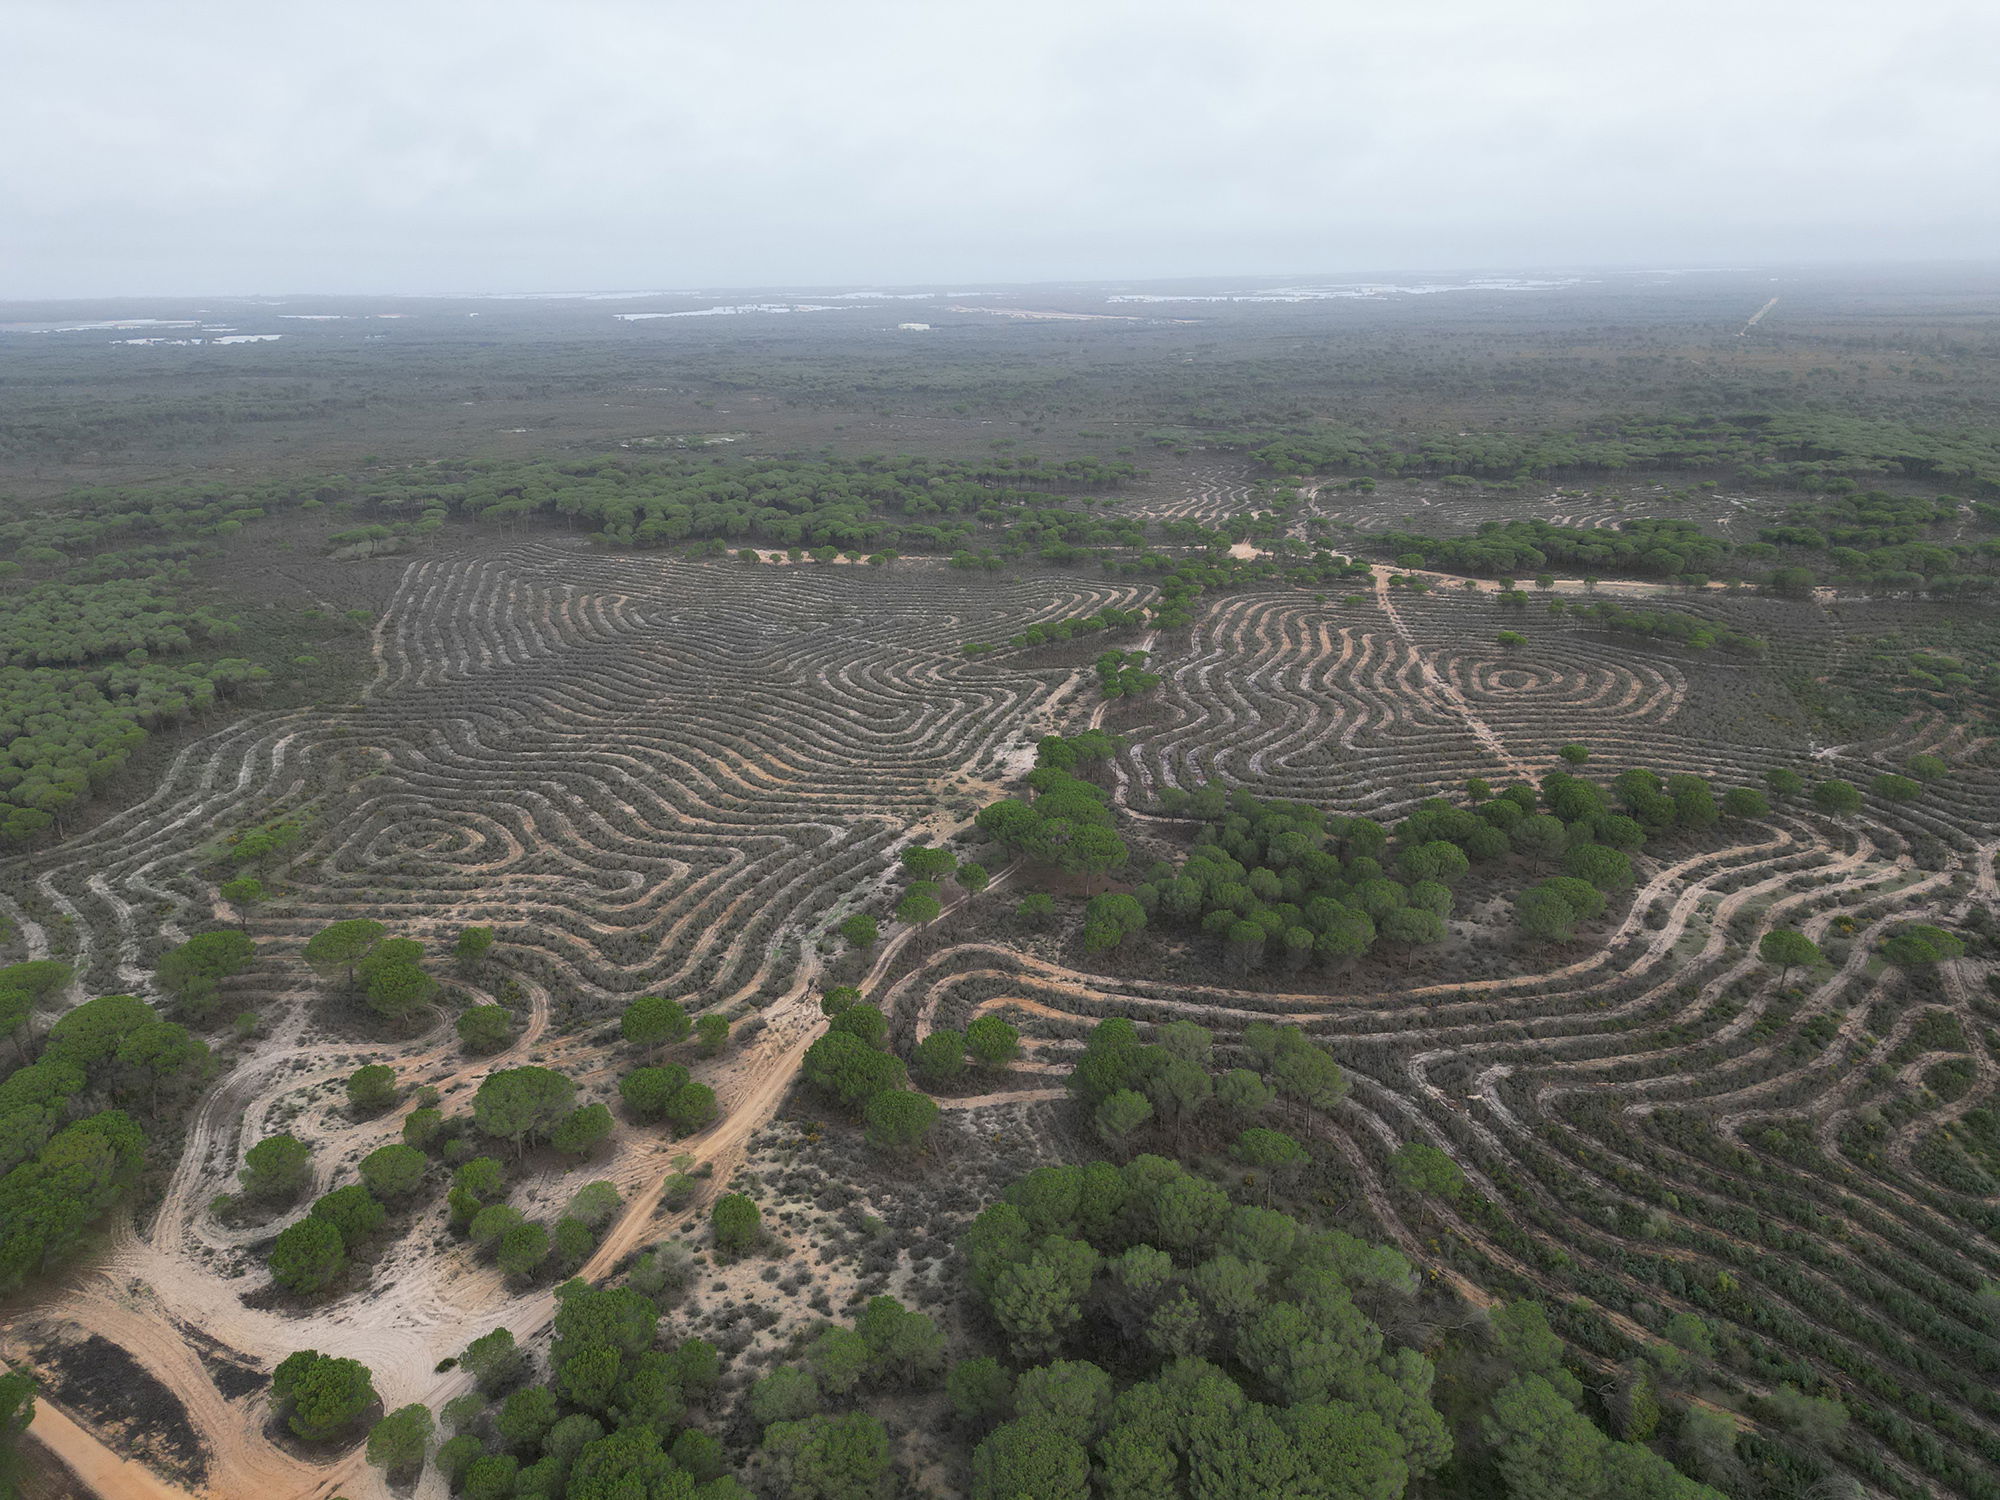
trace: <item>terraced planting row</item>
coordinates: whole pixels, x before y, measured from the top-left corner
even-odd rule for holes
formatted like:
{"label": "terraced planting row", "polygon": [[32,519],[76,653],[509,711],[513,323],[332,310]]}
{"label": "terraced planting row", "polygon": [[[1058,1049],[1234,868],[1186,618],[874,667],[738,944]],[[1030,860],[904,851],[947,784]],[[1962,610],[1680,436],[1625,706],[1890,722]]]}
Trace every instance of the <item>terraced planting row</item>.
{"label": "terraced planting row", "polygon": [[[1977,925],[1995,912],[2000,788],[1974,733],[1923,711],[1860,744],[1813,747],[1769,670],[1575,628],[1536,609],[1525,623],[1484,596],[1393,594],[1385,584],[1361,604],[1319,603],[1296,593],[1230,596],[1211,607],[1180,650],[1160,653],[1161,698],[1121,765],[1120,787],[1140,807],[1161,787],[1219,782],[1383,819],[1478,775],[1496,783],[1548,772],[1566,742],[1590,746],[1590,774],[1632,764],[1754,787],[1774,768],[1867,786],[1918,752],[1939,754],[1953,769],[1911,801],[1870,794],[1857,817],[1834,818],[1792,801],[1701,851],[1644,858],[1628,913],[1599,949],[1576,959],[1522,957],[1516,977],[1453,983],[1258,989],[1134,979],[980,940],[948,945],[897,979],[884,998],[906,1043],[998,1013],[1024,1030],[1031,1074],[1061,1073],[1099,1019],[1195,1020],[1229,1044],[1254,1020],[1294,1021],[1331,1045],[1354,1084],[1341,1106],[1298,1123],[1346,1166],[1348,1191],[1411,1256],[1476,1299],[1536,1295],[1609,1382],[1636,1349],[1661,1345],[1674,1314],[1696,1314],[1718,1332],[1687,1381],[1742,1403],[1788,1385],[1842,1401],[1852,1420],[1831,1457],[1871,1495],[2000,1494],[2000,1401],[1996,1400],[2000,1216],[1993,1193],[1939,1176],[1937,1140],[1995,1102],[2000,1035],[1992,965],[1972,958],[1902,967],[1883,961],[1882,942],[1914,921]],[[1796,660],[1846,649],[1821,612],[1746,600],[1728,608]],[[1468,1174],[1472,1190],[1458,1199],[1412,1192],[1391,1169],[1391,1154],[1411,1141],[1441,1148]],[[1783,972],[1758,958],[1759,937],[1777,927],[1802,931],[1827,957],[1808,971]],[[1483,647],[1499,627],[1520,629],[1524,645]]]}
{"label": "terraced planting row", "polygon": [[1390,480],[1372,492],[1350,492],[1338,481],[1323,482],[1313,493],[1309,513],[1363,533],[1400,529],[1448,536],[1476,529],[1482,522],[1526,519],[1579,529],[1613,529],[1635,516],[1693,520],[1735,542],[1756,541],[1757,529],[1787,502],[1718,491],[1691,498],[1676,497],[1664,485],[1632,487],[1628,490],[1536,489],[1518,493],[1471,488],[1460,489]]}
{"label": "terraced planting row", "polygon": [[[765,1024],[740,1061],[713,1073],[726,1115],[697,1149],[726,1155],[774,1109],[816,1013],[806,995],[833,926],[875,887],[897,845],[921,829],[944,830],[1022,765],[1039,723],[1077,686],[1070,669],[965,660],[960,642],[1137,603],[1135,587],[1057,577],[970,581],[935,564],[872,569],[699,563],[663,556],[608,558],[575,545],[531,543],[414,563],[375,633],[378,673],[359,704],[345,711],[254,716],[183,751],[152,797],[37,860],[4,871],[5,906],[32,953],[73,963],[77,994],[152,991],[157,954],[231,914],[215,894],[234,836],[291,824],[297,841],[249,865],[276,894],[252,919],[258,965],[228,988],[227,1006],[257,1011],[262,1031],[203,1105],[159,1211],[40,1322],[108,1337],[181,1398],[208,1451],[211,1481],[229,1493],[302,1493],[301,1462],[260,1437],[261,1417],[223,1396],[175,1325],[185,1322],[266,1367],[298,1347],[301,1325],[268,1297],[260,1246],[278,1226],[232,1226],[207,1211],[255,1140],[282,1128],[315,1142],[314,1189],[349,1180],[358,1159],[398,1138],[399,1115],[355,1122],[340,1083],[360,1063],[389,1062],[404,1085],[437,1088],[449,1108],[493,1069],[531,1062],[557,1067],[601,1094],[614,1082],[581,1022],[640,992],[679,994],[700,1010],[758,1015]],[[547,1317],[547,1292],[524,1297],[446,1238],[442,1203],[430,1205],[378,1260],[370,1284],[312,1313],[314,1346],[370,1365],[391,1404],[452,1394],[431,1366],[497,1325],[527,1336]],[[502,964],[451,977],[468,1000],[511,1008],[516,1032],[501,1053],[468,1059],[440,1025],[400,1042],[343,1013],[297,961],[303,942],[333,921],[370,917],[442,954],[464,925],[492,926]],[[537,1167],[515,1202],[559,1205],[587,1180],[613,1180],[634,1206],[592,1263],[609,1267],[646,1238],[673,1142],[644,1132],[621,1139],[611,1162]]]}
{"label": "terraced planting row", "polygon": [[[583,1269],[600,1277],[661,1234],[661,1186],[680,1150],[726,1170],[777,1106],[821,1020],[814,1000],[842,917],[877,898],[900,845],[940,839],[1018,783],[1044,730],[1090,722],[1131,736],[1111,775],[1130,816],[1146,822],[1161,790],[1219,783],[1385,820],[1468,782],[1538,780],[1577,742],[1600,780],[1626,764],[1754,788],[1779,769],[1864,787],[1923,751],[1949,767],[1909,801],[1868,793],[1859,816],[1832,818],[1802,799],[1638,858],[1638,889],[1599,947],[1518,957],[1504,978],[1259,989],[1119,977],[952,927],[961,895],[929,929],[898,926],[858,983],[890,1016],[899,1049],[996,1012],[1022,1026],[1030,1051],[1013,1088],[951,1102],[957,1110],[1039,1103],[1097,1019],[1198,1020],[1229,1049],[1253,1020],[1292,1020],[1332,1046],[1353,1084],[1342,1104],[1288,1121],[1409,1256],[1475,1301],[1534,1295],[1607,1381],[1677,1313],[1699,1313],[1720,1335],[1689,1380],[1727,1400],[1792,1386],[1840,1398],[1853,1420],[1834,1456],[1873,1493],[1988,1496],[2000,1448],[1990,1283],[2000,1283],[2000,1214],[1943,1147],[1993,1102],[1999,1010],[1976,960],[1905,969],[1883,964],[1879,943],[1915,919],[1972,925],[1995,905],[2000,789],[1976,734],[1926,708],[1858,743],[1816,747],[1780,679],[1866,648],[1827,610],[1732,596],[1700,607],[1771,642],[1766,660],[1706,655],[1446,586],[1415,595],[1382,570],[1352,599],[1270,588],[1203,600],[1191,629],[1146,634],[1160,686],[1133,699],[1098,700],[1089,670],[1023,649],[967,659],[961,644],[1142,603],[1151,586],[1053,575],[1008,581],[911,561],[882,568],[703,562],[534,542],[414,562],[376,631],[377,678],[350,710],[254,716],[185,750],[153,797],[39,859],[0,871],[0,898],[33,953],[75,963],[79,994],[150,990],[159,950],[234,915],[216,896],[233,837],[292,825],[297,840],[249,863],[278,894],[251,919],[260,962],[229,994],[264,1026],[201,1109],[160,1208],[48,1317],[119,1344],[183,1401],[224,1491],[326,1492],[365,1484],[358,1458],[309,1462],[268,1442],[258,1401],[226,1396],[181,1323],[266,1367],[300,1345],[301,1323],[267,1296],[257,1228],[211,1215],[250,1142],[282,1127],[314,1139],[313,1188],[335,1186],[400,1127],[345,1111],[340,1080],[373,1060],[457,1103],[496,1067],[552,1065],[599,1095],[616,1088],[597,1017],[648,991],[763,1024],[740,1055],[710,1071],[724,1118],[688,1143],[622,1133],[609,1162],[532,1165],[516,1202],[551,1213],[589,1179],[616,1183],[628,1204]],[[313,1310],[312,1345],[371,1365],[390,1404],[449,1399],[465,1378],[432,1367],[490,1328],[533,1338],[553,1306],[455,1246],[434,1203],[379,1257],[371,1283]],[[494,928],[501,965],[455,976],[456,989],[515,1016],[504,1050],[471,1060],[438,1028],[385,1044],[308,982],[297,953],[312,933],[363,916],[441,949],[467,924]],[[1472,1183],[1460,1197],[1413,1193],[1390,1162],[1411,1141],[1445,1151]],[[1758,960],[1759,936],[1782,926],[1817,942],[1827,962],[1783,976]]]}

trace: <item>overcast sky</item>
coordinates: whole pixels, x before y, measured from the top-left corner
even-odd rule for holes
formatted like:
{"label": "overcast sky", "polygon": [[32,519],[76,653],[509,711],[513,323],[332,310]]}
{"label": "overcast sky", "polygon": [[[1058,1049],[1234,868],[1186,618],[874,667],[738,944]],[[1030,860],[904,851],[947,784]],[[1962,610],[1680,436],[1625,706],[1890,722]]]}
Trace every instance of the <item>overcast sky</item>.
{"label": "overcast sky", "polygon": [[0,0],[0,298],[180,293],[481,291],[921,283],[1422,269],[2000,258],[2000,5],[1993,0],[1018,0],[518,0],[274,1]]}

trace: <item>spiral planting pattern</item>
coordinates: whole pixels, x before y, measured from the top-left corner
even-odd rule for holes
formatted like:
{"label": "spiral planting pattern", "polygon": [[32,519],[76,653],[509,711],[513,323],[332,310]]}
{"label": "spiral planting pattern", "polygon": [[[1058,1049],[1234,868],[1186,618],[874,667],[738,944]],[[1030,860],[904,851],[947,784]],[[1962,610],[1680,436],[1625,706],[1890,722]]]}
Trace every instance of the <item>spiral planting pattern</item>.
{"label": "spiral planting pattern", "polygon": [[1016,763],[1044,705],[1071,685],[1068,670],[963,659],[959,644],[1136,601],[1138,587],[1049,578],[995,583],[919,563],[886,569],[699,564],[665,557],[612,557],[538,543],[494,554],[414,563],[378,629],[379,674],[352,712],[252,718],[187,752],[156,796],[65,849],[38,874],[47,901],[73,919],[89,985],[140,984],[155,931],[173,941],[214,898],[194,866],[217,831],[308,808],[311,831],[286,871],[287,912],[273,930],[292,941],[340,917],[368,915],[412,935],[446,935],[464,922],[491,922],[543,979],[589,997],[688,988],[710,1002],[782,982],[808,944],[880,869],[887,849],[939,810],[955,781],[992,780]]}
{"label": "spiral planting pattern", "polygon": [[1246,471],[1210,464],[1174,475],[1170,487],[1164,494],[1137,494],[1119,504],[1119,513],[1152,521],[1189,521],[1212,527],[1230,518],[1260,508],[1252,495],[1252,483]]}
{"label": "spiral planting pattern", "polygon": [[[2000,777],[1968,757],[1977,740],[1920,716],[1871,743],[1827,749],[1812,771],[1862,784],[1921,750],[1954,762],[1953,773],[1908,804],[1872,799],[1859,819],[1828,820],[1793,802],[1693,846],[1644,857],[1631,907],[1599,950],[1571,960],[1520,949],[1518,978],[1361,990],[1337,977],[1288,990],[1135,979],[971,940],[934,953],[889,990],[898,1035],[909,1040],[997,1011],[1024,1029],[1032,1072],[1058,1072],[1099,1019],[1194,1020],[1216,1031],[1223,1057],[1252,1020],[1296,1022],[1333,1049],[1354,1084],[1348,1100],[1324,1114],[1290,1107],[1284,1128],[1312,1136],[1332,1175],[1412,1257],[1474,1298],[1534,1296],[1563,1311],[1564,1334],[1607,1374],[1686,1311],[1720,1328],[1723,1356],[1710,1375],[1728,1389],[1764,1394],[1785,1383],[1837,1393],[1854,1414],[1853,1471],[1870,1492],[1981,1495],[2000,1452],[1988,1284],[2000,1279],[2000,1196],[1939,1169],[1962,1122],[2000,1090],[2000,1010],[1986,984],[1994,966],[1970,957],[1907,976],[1876,957],[1881,939],[1910,920],[1962,921],[1999,903]],[[1320,604],[1297,592],[1228,596],[1211,607],[1179,651],[1164,652],[1163,709],[1121,767],[1130,795],[1213,778],[1344,812],[1385,813],[1477,774],[1497,780],[1547,771],[1561,743],[1586,742],[1597,766],[1696,772],[1725,790],[1800,761],[1802,747],[1761,712],[1784,697],[1766,669],[1589,630],[1471,596],[1393,594],[1383,585],[1361,605]],[[1473,1191],[1455,1202],[1399,1188],[1390,1153],[1413,1140],[1442,1148],[1466,1171]],[[1758,959],[1757,939],[1773,927],[1798,927],[1826,949],[1828,967],[1784,976]],[[1780,654],[1833,649],[1804,621]],[[1479,644],[1504,626],[1530,637],[1519,649]],[[1780,632],[1749,603],[1739,624]]]}
{"label": "spiral planting pattern", "polygon": [[[1669,772],[1709,765],[1706,737],[1680,723],[1690,684],[1673,654],[1500,611],[1490,597],[1397,596],[1383,586],[1354,603],[1316,600],[1297,591],[1244,593],[1223,598],[1195,624],[1183,651],[1163,657],[1162,709],[1135,751],[1133,773],[1142,790],[1216,780],[1353,811],[1386,812],[1408,802],[1458,789],[1472,775],[1497,781],[1539,774],[1562,743],[1581,739],[1606,757],[1629,756]],[[1504,627],[1530,636],[1523,648],[1503,648],[1495,639]]]}
{"label": "spiral planting pattern", "polygon": [[[378,678],[350,711],[255,715],[185,750],[153,797],[15,874],[6,908],[37,950],[76,960],[89,990],[144,988],[153,952],[212,918],[208,856],[219,831],[304,814],[308,834],[274,878],[287,897],[256,924],[268,955],[252,979],[283,1003],[272,1032],[205,1100],[160,1211],[59,1313],[123,1345],[181,1396],[215,1453],[219,1492],[326,1493],[367,1483],[356,1462],[300,1480],[300,1464],[256,1436],[263,1413],[223,1399],[175,1319],[267,1364],[299,1345],[300,1325],[244,1298],[249,1239],[204,1215],[252,1140],[282,1122],[327,1145],[315,1167],[325,1187],[396,1129],[340,1119],[338,1078],[379,1053],[320,1031],[291,953],[325,921],[366,915],[435,939],[470,921],[496,925],[527,1016],[510,1052],[471,1063],[433,1033],[402,1048],[398,1072],[455,1093],[495,1066],[546,1060],[602,1085],[601,1055],[553,1014],[652,989],[765,1005],[768,1055],[722,1089],[730,1129],[750,1130],[778,1101],[813,1025],[814,946],[913,830],[937,831],[1009,783],[1087,675],[1008,653],[968,661],[957,645],[1140,599],[1137,588],[1057,577],[995,582],[934,567],[751,567],[532,544],[414,563],[377,632]],[[1228,1053],[1252,1020],[1295,1021],[1333,1049],[1353,1083],[1347,1100],[1323,1113],[1288,1105],[1279,1119],[1414,1260],[1475,1298],[1540,1296],[1584,1358],[1606,1373],[1687,1311],[1722,1330],[1718,1386],[1763,1393],[1785,1383],[1836,1392],[1854,1414],[1850,1462],[1871,1493],[1981,1496],[2000,1455],[1987,1282],[2000,1282],[2000,1198],[1952,1171],[1954,1132],[2000,1088],[1990,964],[1967,958],[1909,978],[1875,960],[1879,939],[1913,917],[1966,918],[1999,902],[2000,785],[1967,729],[1919,715],[1867,742],[1819,749],[1816,770],[1862,783],[1921,749],[1954,767],[1921,797],[1836,822],[1789,803],[1706,843],[1640,859],[1640,887],[1603,945],[1578,958],[1520,953],[1518,978],[1358,989],[1337,979],[1293,991],[1135,979],[1054,961],[969,933],[907,966],[886,953],[869,980],[903,1044],[996,1010],[1021,1024],[1031,1051],[1016,1098],[1044,1098],[1090,1026],[1106,1016],[1201,1021]],[[1418,598],[1391,589],[1384,569],[1354,604],[1272,589],[1215,597],[1183,639],[1157,642],[1158,694],[1098,716],[1144,724],[1117,768],[1125,800],[1210,779],[1380,817],[1465,781],[1541,775],[1564,742],[1589,744],[1594,767],[1633,764],[1747,786],[1804,751],[1775,672],[1445,590]],[[510,1296],[495,1272],[428,1245],[439,1207],[380,1268],[376,1292],[315,1313],[313,1346],[370,1362],[391,1405],[456,1393],[430,1366],[488,1327],[541,1328],[549,1299]],[[515,1201],[544,1216],[587,1176],[611,1176],[637,1200],[595,1272],[644,1241],[668,1147],[625,1146],[615,1162],[527,1183]],[[1805,669],[1842,649],[1822,622],[1747,602],[1715,606]],[[1390,1153],[1415,1140],[1447,1151],[1472,1185],[1454,1201],[1399,1188]],[[1826,948],[1831,964],[1783,983],[1755,954],[1761,933],[1796,926]]]}
{"label": "spiral planting pattern", "polygon": [[[781,1098],[817,1013],[809,996],[822,936],[882,880],[901,841],[943,834],[1031,763],[1033,742],[1081,679],[1072,669],[962,656],[961,643],[1138,602],[1144,587],[1049,576],[999,581],[913,561],[882,567],[749,565],[601,554],[577,545],[535,543],[413,562],[374,635],[378,671],[357,705],[341,711],[254,714],[182,751],[152,796],[36,860],[11,862],[4,907],[34,951],[76,964],[76,994],[150,991],[158,951],[213,924],[221,838],[284,818],[301,822],[302,841],[261,873],[280,895],[255,917],[259,965],[230,988],[233,1003],[259,1010],[267,1032],[204,1099],[162,1204],[89,1280],[44,1316],[113,1339],[180,1396],[209,1449],[218,1493],[307,1493],[299,1463],[257,1436],[262,1417],[223,1398],[180,1326],[269,1366],[299,1345],[298,1321],[263,1306],[262,1244],[278,1226],[229,1228],[207,1211],[257,1138],[287,1128],[315,1144],[316,1191],[350,1180],[362,1155],[397,1138],[398,1116],[355,1122],[340,1083],[361,1062],[389,1061],[406,1084],[429,1083],[460,1108],[486,1072],[531,1061],[564,1068],[600,1098],[614,1081],[583,1031],[552,1024],[644,992],[672,992],[694,1008],[758,1006],[769,1023],[755,1046],[714,1075],[725,1113],[700,1149],[724,1158]],[[441,1253],[444,1205],[428,1201],[416,1224],[377,1260],[369,1287],[313,1310],[313,1344],[369,1363],[390,1403],[451,1395],[430,1371],[473,1337],[503,1323],[525,1338],[547,1321],[547,1295],[520,1298],[462,1249]],[[439,965],[459,926],[493,924],[504,962],[489,975],[451,976],[475,999],[512,1005],[519,1032],[502,1054],[466,1058],[441,1022],[412,1041],[386,1044],[328,1030],[325,1002],[295,955],[322,925],[358,916],[426,940]],[[549,1221],[583,1181],[608,1176],[636,1202],[596,1274],[657,1234],[651,1209],[674,1146],[656,1131],[620,1137],[615,1158],[543,1173],[515,1187],[515,1206]]]}
{"label": "spiral planting pattern", "polygon": [[1706,529],[1736,541],[1755,541],[1758,526],[1768,524],[1781,507],[1746,496],[1706,493],[1687,498],[1675,497],[1662,485],[1647,493],[1588,494],[1556,489],[1519,493],[1474,489],[1436,489],[1423,480],[1413,487],[1391,479],[1371,493],[1349,492],[1334,480],[1314,488],[1311,513],[1363,532],[1406,531],[1443,536],[1470,532],[1485,523],[1531,520],[1578,530],[1616,530],[1631,517],[1694,520]]}

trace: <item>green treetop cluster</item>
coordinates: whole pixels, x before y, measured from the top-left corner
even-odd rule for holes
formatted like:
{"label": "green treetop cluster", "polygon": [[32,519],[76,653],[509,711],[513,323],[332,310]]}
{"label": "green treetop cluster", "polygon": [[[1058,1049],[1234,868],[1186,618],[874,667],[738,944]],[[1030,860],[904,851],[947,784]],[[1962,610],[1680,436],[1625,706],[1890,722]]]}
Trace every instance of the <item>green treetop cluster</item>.
{"label": "green treetop cluster", "polygon": [[[960,1243],[970,1283],[1003,1339],[1015,1371],[988,1357],[960,1362],[946,1384],[958,1412],[984,1434],[971,1458],[972,1500],[1060,1497],[1346,1500],[1395,1500],[1454,1457],[1454,1436],[1433,1398],[1437,1371],[1421,1351],[1392,1341],[1365,1308],[1392,1308],[1413,1296],[1417,1279],[1400,1254],[1266,1208],[1236,1204],[1222,1188],[1167,1158],[1143,1154],[1120,1168],[1101,1162],[1034,1170],[975,1220]],[[1532,1303],[1494,1315],[1493,1391],[1468,1391],[1484,1409],[1479,1437],[1493,1451],[1512,1496],[1573,1500],[1720,1500],[1642,1444],[1613,1442],[1575,1409],[1581,1391]]]}
{"label": "green treetop cluster", "polygon": [[[207,1046],[182,1026],[160,1018],[150,1005],[131,996],[109,995],[74,1006],[49,1028],[37,1057],[0,1079],[0,1287],[11,1288],[57,1264],[135,1181],[144,1165],[147,1126],[160,1127],[201,1090],[214,1069]],[[35,1003],[70,981],[68,967],[49,960],[0,968],[0,1028],[14,1033],[23,1057]]]}
{"label": "green treetop cluster", "polygon": [[1719,470],[1733,472],[1746,482],[1779,484],[1805,491],[1847,493],[1869,478],[1903,477],[1940,482],[1963,482],[1983,493],[2000,493],[2000,439],[1986,429],[1955,433],[1919,430],[1899,421],[1808,413],[1747,413],[1729,416],[1609,417],[1568,433],[1437,432],[1392,436],[1337,430],[1264,442],[1256,438],[1215,438],[1216,445],[1255,448],[1255,458],[1280,473],[1442,474],[1504,478],[1567,478],[1644,469]]}

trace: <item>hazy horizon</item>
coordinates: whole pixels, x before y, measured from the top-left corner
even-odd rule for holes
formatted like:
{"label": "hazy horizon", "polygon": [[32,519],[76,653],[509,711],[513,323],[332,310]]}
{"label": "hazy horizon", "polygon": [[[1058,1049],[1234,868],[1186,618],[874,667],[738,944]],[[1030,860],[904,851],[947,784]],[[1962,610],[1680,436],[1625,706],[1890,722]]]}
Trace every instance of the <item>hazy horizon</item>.
{"label": "hazy horizon", "polygon": [[2000,11],[1949,0],[1744,7],[1713,0],[1606,11],[1582,0],[1537,0],[1503,14],[1468,0],[1385,7],[1283,0],[1065,6],[1037,0],[995,11],[870,0],[836,10],[779,0],[728,8],[586,0],[564,7],[363,1],[335,12],[274,11],[231,0],[157,9],[104,0],[15,0],[0,28],[15,63],[0,122],[19,147],[0,162],[0,300],[272,295],[464,295],[573,289],[927,286],[1420,273],[1492,268],[1982,263],[2000,250],[2000,202],[1967,186],[2000,180],[2000,103],[1985,60],[2000,52]]}
{"label": "hazy horizon", "polygon": [[1164,287],[1231,287],[1247,292],[1309,286],[1391,287],[1404,281],[1495,281],[1561,278],[1569,287],[1626,278],[1771,277],[1837,272],[1859,275],[1918,275],[1959,271],[2000,274],[2000,255],[1985,259],[1947,258],[1846,262],[1835,260],[1671,266],[1553,264],[1323,267],[1311,270],[1244,272],[1225,270],[1167,276],[1059,276],[1009,279],[947,278],[931,280],[834,279],[637,286],[546,286],[331,289],[308,286],[80,293],[45,296],[0,296],[0,304],[296,300],[301,299],[443,301],[599,301],[723,297],[764,292],[861,298],[877,293],[884,299],[986,295],[998,290],[1101,292],[1121,288]]}

